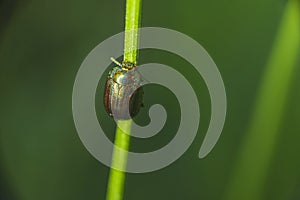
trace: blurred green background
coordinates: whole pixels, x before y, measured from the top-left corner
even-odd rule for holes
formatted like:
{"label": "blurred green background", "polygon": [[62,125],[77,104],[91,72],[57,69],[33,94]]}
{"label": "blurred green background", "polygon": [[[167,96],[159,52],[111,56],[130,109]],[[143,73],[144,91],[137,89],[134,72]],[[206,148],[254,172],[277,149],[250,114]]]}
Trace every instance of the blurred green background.
{"label": "blurred green background", "polygon": [[[210,120],[210,102],[208,92],[203,81],[187,62],[170,53],[152,50],[141,50],[139,57],[140,63],[155,62],[167,64],[175,68],[190,80],[199,99],[201,110],[201,120],[199,132],[193,144],[181,158],[171,165],[161,170],[145,174],[127,174],[124,200],[151,199],[198,200],[202,199],[217,200],[300,200],[300,125],[299,121],[300,117],[300,55],[299,50],[300,38],[300,2],[295,0],[257,0],[181,1],[177,0],[169,1],[152,0],[143,2],[142,11],[142,26],[153,26],[170,28],[187,34],[204,46],[218,66],[225,84],[228,101],[228,109],[226,123],[221,137],[215,148],[205,159],[199,160],[197,156]],[[0,0],[0,86],[1,90],[0,105],[0,200],[24,200],[55,199],[59,200],[94,199],[105,199],[106,188],[109,169],[91,156],[82,144],[75,129],[72,116],[71,101],[73,83],[78,69],[85,56],[100,42],[124,29],[125,1],[33,0]],[[179,120],[179,112],[178,101],[168,89],[157,85],[145,87],[145,107],[135,120],[141,124],[148,124],[147,109],[154,103],[164,104],[169,115],[168,121],[160,134],[150,139],[144,140],[132,139],[131,151],[144,152],[160,148],[170,141],[176,132],[176,125]],[[102,76],[96,100],[99,122],[103,125],[108,137],[113,140],[115,125],[112,120],[104,111],[101,98],[105,77]]]}

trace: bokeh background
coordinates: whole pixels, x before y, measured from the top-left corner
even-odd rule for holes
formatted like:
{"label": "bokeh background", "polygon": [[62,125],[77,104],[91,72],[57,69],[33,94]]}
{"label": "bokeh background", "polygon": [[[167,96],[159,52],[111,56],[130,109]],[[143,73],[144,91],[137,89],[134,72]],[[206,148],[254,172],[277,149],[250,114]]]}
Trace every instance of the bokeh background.
{"label": "bokeh background", "polygon": [[[300,39],[300,2],[296,0],[230,0],[206,1],[202,0],[186,1],[174,0],[170,1],[152,0],[143,2],[141,26],[155,26],[169,28],[185,33],[203,45],[217,64],[224,80],[228,101],[228,109],[226,123],[220,140],[209,156],[201,160],[197,156],[210,119],[210,102],[207,89],[203,81],[186,61],[171,53],[153,50],[142,50],[139,55],[139,63],[156,62],[170,65],[187,77],[196,92],[201,108],[201,122],[197,138],[185,154],[173,164],[159,171],[143,174],[127,174],[124,199],[131,200],[170,199],[179,200],[183,199],[194,200],[206,199],[213,200],[300,200],[300,194],[300,104],[300,55],[299,51]],[[125,1],[91,0],[86,1],[74,0],[0,0],[0,114],[0,200],[26,200],[55,199],[60,200],[105,199],[109,169],[91,156],[82,144],[76,132],[72,117],[71,100],[73,83],[78,69],[85,56],[100,42],[124,29]],[[160,148],[170,141],[176,132],[179,121],[179,111],[178,102],[173,94],[166,88],[155,85],[145,87],[145,107],[135,120],[142,125],[148,123],[147,109],[153,104],[160,103],[165,106],[169,116],[166,125],[158,135],[150,139],[144,140],[132,139],[131,151],[144,152]],[[113,141],[115,125],[112,119],[105,114],[101,98],[106,77],[102,77],[98,89],[96,101],[99,121],[103,126],[109,138]]]}

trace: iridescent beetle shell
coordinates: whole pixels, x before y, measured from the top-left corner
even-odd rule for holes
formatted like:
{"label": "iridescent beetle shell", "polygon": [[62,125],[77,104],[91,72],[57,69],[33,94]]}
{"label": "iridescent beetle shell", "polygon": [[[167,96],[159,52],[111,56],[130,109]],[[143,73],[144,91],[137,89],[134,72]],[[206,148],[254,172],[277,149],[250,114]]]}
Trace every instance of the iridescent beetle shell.
{"label": "iridescent beetle shell", "polygon": [[141,86],[142,79],[140,74],[134,66],[133,64],[129,65],[130,64],[122,62],[122,67],[118,66],[114,67],[109,73],[106,82],[104,93],[104,105],[106,110],[108,114],[116,119],[120,120],[124,120],[129,119],[135,116],[139,112],[141,105],[142,107],[142,102],[143,90]]}

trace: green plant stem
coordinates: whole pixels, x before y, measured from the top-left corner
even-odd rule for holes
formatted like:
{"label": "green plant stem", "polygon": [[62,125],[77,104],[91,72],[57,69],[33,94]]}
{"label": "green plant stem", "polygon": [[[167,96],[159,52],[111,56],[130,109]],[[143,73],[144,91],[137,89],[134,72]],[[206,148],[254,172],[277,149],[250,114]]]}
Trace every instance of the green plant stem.
{"label": "green plant stem", "polygon": [[288,91],[291,84],[292,76],[299,56],[300,38],[300,14],[298,8],[298,4],[297,0],[289,0],[282,19],[277,37],[273,47],[269,61],[266,67],[265,75],[259,92],[251,122],[241,150],[239,159],[235,168],[233,176],[227,191],[226,200],[235,200],[239,199],[248,200],[258,200],[265,199],[263,193],[268,173],[272,159],[279,132],[280,123],[287,101]]}
{"label": "green plant stem", "polygon": [[[113,152],[111,169],[110,172],[106,200],[122,200],[123,198],[124,187],[125,179],[125,173],[127,162],[127,153],[129,149],[130,137],[131,128],[132,120],[120,120],[117,125],[115,139],[115,147]],[[125,29],[124,52],[124,61],[125,61],[137,64],[138,37],[138,31],[140,20],[141,0],[127,0],[126,3]],[[122,129],[118,128],[122,126]]]}
{"label": "green plant stem", "polygon": [[141,0],[127,0],[126,7],[125,27],[125,31],[124,52],[124,61],[132,62],[133,63],[137,63],[137,59],[138,39],[138,30],[140,22],[141,4]]}
{"label": "green plant stem", "polygon": [[[128,133],[130,133],[131,129],[131,120],[121,120],[118,122],[118,126],[116,130],[115,145],[117,147],[125,151],[119,151],[119,150],[115,148],[113,153],[112,162],[109,178],[109,181],[107,191],[107,200],[119,200],[123,199],[123,194],[125,178],[125,174],[124,170],[126,169],[127,159],[127,151],[129,150],[130,136]],[[122,129],[118,128],[122,126]]]}

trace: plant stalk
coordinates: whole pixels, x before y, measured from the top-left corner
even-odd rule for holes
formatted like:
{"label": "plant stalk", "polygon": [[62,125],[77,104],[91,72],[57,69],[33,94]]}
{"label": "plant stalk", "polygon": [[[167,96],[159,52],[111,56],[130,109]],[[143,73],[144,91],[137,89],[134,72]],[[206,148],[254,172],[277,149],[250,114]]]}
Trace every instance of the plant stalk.
{"label": "plant stalk", "polygon": [[[115,146],[112,157],[112,161],[108,184],[106,200],[122,200],[124,191],[126,173],[125,173],[127,162],[127,156],[129,148],[131,127],[132,120],[119,120],[117,125],[115,139]],[[125,26],[124,52],[124,61],[133,63],[137,65],[138,39],[138,30],[140,22],[141,4],[141,0],[127,0],[126,3]],[[123,151],[118,150],[118,148],[122,149]],[[118,128],[122,126],[122,129]]]}
{"label": "plant stalk", "polygon": [[268,173],[274,154],[274,149],[277,142],[280,131],[281,122],[287,101],[289,89],[291,85],[294,71],[299,54],[300,42],[300,14],[297,0],[289,0],[282,19],[278,34],[267,65],[263,81],[259,92],[251,122],[245,139],[242,145],[238,161],[236,165],[232,179],[228,187],[225,199],[230,200],[240,199],[247,200],[259,200],[264,199],[264,189],[266,182]]}

